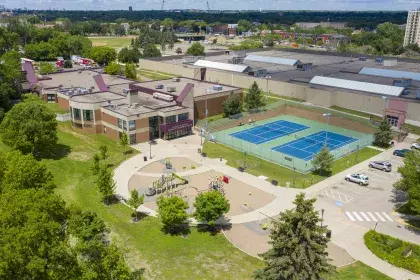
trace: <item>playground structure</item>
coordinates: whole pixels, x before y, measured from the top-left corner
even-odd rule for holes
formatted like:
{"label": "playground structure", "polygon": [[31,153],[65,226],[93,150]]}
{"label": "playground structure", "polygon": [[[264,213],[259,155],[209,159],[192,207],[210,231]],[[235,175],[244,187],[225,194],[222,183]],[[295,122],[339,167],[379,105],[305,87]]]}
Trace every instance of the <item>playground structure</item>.
{"label": "playground structure", "polygon": [[[166,191],[173,192],[175,188],[176,188],[180,185],[183,185],[188,184],[188,180],[174,173],[169,173],[171,174],[164,174],[157,180],[152,183],[152,187],[149,187],[149,192],[151,195],[164,193]],[[150,191],[153,190],[155,191]]]}
{"label": "playground structure", "polygon": [[225,192],[223,187],[225,182],[228,182],[228,179],[225,179],[228,177],[222,176],[210,176],[209,179],[209,187],[208,191],[218,191],[224,196],[225,196]]}

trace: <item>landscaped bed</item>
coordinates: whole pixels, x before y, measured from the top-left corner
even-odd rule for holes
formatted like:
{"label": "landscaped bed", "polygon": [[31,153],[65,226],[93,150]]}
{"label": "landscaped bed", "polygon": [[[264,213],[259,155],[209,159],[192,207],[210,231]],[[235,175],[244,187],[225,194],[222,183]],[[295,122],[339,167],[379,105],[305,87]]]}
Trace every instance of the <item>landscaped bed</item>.
{"label": "landscaped bed", "polygon": [[366,246],[378,257],[386,261],[395,266],[403,268],[420,275],[420,246],[416,244],[409,243],[393,237],[371,230],[365,234],[364,239]]}

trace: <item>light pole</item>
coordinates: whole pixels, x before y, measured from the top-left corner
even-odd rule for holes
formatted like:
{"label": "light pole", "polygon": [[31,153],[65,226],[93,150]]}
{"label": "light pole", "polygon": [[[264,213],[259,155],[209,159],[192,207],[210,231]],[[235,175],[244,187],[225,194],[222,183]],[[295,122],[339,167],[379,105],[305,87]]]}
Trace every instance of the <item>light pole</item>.
{"label": "light pole", "polygon": [[322,209],[321,210],[321,229],[323,225],[323,219],[324,211],[326,210]]}
{"label": "light pole", "polygon": [[152,145],[152,141],[154,140],[150,140],[149,142],[150,150],[148,151],[150,151],[149,155],[149,159],[152,159],[151,149]]}
{"label": "light pole", "polygon": [[266,104],[268,100],[268,91],[269,93],[268,88],[268,80],[271,79],[271,76],[266,75],[268,76],[264,77],[266,78]]}
{"label": "light pole", "polygon": [[203,136],[203,128],[200,128],[200,134],[201,144],[200,144],[202,147],[203,143],[203,138],[202,140]]}
{"label": "light pole", "polygon": [[[207,97],[205,100],[205,111],[206,125],[207,128],[208,124],[208,118],[207,120],[208,116],[208,112],[207,103]],[[205,91],[207,96],[209,90],[207,88]]]}
{"label": "light pole", "polygon": [[328,146],[327,145],[328,137],[328,130],[330,118],[331,114],[329,113],[325,113],[323,114],[324,118],[326,115],[327,119],[327,129],[325,139],[324,147]]}
{"label": "light pole", "polygon": [[387,98],[386,96],[381,96],[384,101],[383,115],[383,119],[385,119],[386,115],[385,117],[386,106]]}

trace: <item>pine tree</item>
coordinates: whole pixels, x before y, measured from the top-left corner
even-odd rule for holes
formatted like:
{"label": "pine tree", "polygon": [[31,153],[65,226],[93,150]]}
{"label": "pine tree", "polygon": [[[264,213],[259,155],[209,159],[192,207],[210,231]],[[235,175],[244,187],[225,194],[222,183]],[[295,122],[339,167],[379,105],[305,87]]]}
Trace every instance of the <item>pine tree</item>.
{"label": "pine tree", "polygon": [[334,160],[334,156],[330,153],[327,147],[323,147],[315,156],[312,161],[312,162],[314,169],[318,174],[323,175],[331,171],[332,165]]}
{"label": "pine tree", "polygon": [[108,157],[108,150],[107,146],[103,145],[102,144],[99,148],[100,154],[100,156],[102,160],[106,160]]}
{"label": "pine tree", "polygon": [[110,199],[114,194],[116,186],[115,182],[113,179],[113,173],[109,172],[105,164],[100,167],[100,169],[97,177],[96,184],[99,190],[103,197],[104,202],[108,205],[109,205]]}
{"label": "pine tree", "polygon": [[385,148],[389,146],[391,140],[393,139],[391,127],[388,123],[386,119],[383,119],[379,126],[376,130],[374,134],[374,145]]}
{"label": "pine tree", "polygon": [[329,263],[328,253],[326,252],[328,239],[325,235],[327,230],[326,226],[321,227],[319,214],[314,208],[315,199],[305,199],[305,194],[301,193],[296,198],[294,202],[296,208],[280,213],[280,219],[273,222],[273,229],[271,230],[269,243],[272,247],[270,250],[262,255],[266,266],[262,270],[257,270],[255,274],[255,279],[281,279],[302,280],[323,279],[325,275],[335,272],[334,266]]}
{"label": "pine tree", "polygon": [[129,141],[127,133],[124,131],[121,136],[120,140],[120,144],[123,148],[124,149],[124,153],[125,153],[125,149],[129,143]]}
{"label": "pine tree", "polygon": [[94,175],[98,174],[100,167],[100,162],[101,158],[99,154],[97,153],[96,152],[93,156],[92,160],[92,164],[91,168],[92,172]]}
{"label": "pine tree", "polygon": [[257,110],[262,107],[266,105],[265,104],[263,93],[256,82],[254,82],[249,89],[248,92],[245,97],[245,105],[248,110]]}
{"label": "pine tree", "polygon": [[230,95],[227,99],[224,100],[222,104],[223,106],[223,111],[224,117],[228,117],[232,115],[235,115],[241,113],[242,109],[242,102],[239,94],[234,94],[232,91]]}

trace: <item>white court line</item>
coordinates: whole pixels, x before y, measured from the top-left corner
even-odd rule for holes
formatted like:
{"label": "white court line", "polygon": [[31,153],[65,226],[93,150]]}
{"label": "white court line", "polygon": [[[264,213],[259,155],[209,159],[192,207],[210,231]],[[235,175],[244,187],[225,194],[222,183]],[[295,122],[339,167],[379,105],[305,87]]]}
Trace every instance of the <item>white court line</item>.
{"label": "white court line", "polygon": [[355,217],[360,221],[365,221],[356,213],[358,212],[352,212]]}
{"label": "white court line", "polygon": [[374,221],[376,222],[377,220],[375,216],[370,212],[367,212],[367,213],[373,220]]}
{"label": "white court line", "polygon": [[360,212],[360,214],[364,217],[366,221],[370,221],[369,217],[363,212]]}
{"label": "white court line", "polygon": [[347,216],[351,221],[355,221],[355,220],[350,213],[351,212],[345,212],[345,213]]}
{"label": "white court line", "polygon": [[377,212],[375,212],[375,213],[379,219],[383,222],[387,221]]}
{"label": "white court line", "polygon": [[391,217],[390,218],[386,212],[381,212],[381,214],[385,216],[385,219],[386,217],[389,221],[393,221],[393,219]]}

